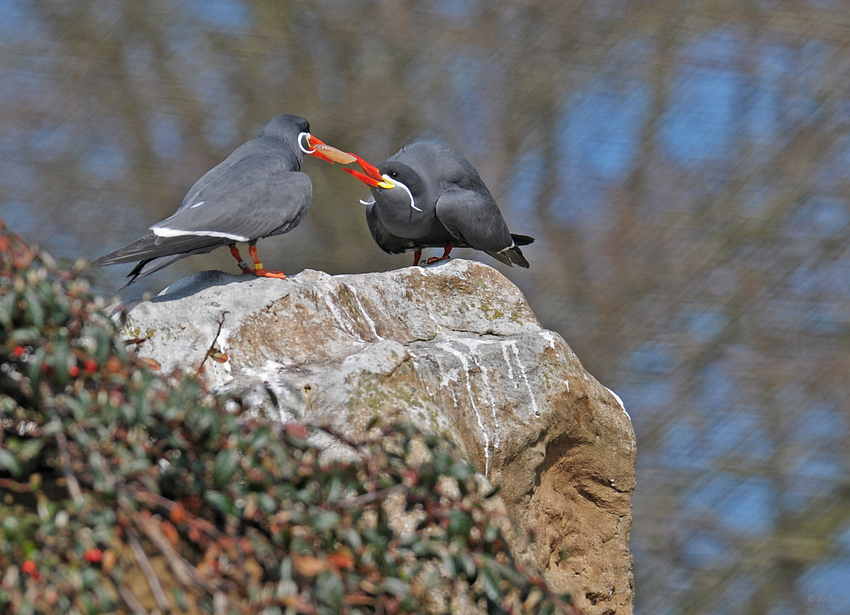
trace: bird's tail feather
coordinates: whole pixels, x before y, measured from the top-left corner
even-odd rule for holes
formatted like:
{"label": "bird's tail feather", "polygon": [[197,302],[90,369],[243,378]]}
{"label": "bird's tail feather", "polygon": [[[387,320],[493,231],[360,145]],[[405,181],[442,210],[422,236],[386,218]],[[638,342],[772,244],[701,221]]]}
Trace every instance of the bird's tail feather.
{"label": "bird's tail feather", "polygon": [[524,268],[529,268],[530,266],[528,262],[523,255],[519,247],[516,245],[508,249],[499,252],[487,251],[487,253],[503,263],[511,267],[515,264]]}
{"label": "bird's tail feather", "polygon": [[518,246],[514,246],[514,247],[506,251],[505,254],[509,258],[512,263],[524,268],[529,268],[530,266],[529,262],[527,261],[522,252]]}
{"label": "bird's tail feather", "polygon": [[147,276],[159,270],[188,255],[189,254],[177,254],[169,256],[153,259],[147,259],[139,262],[127,276],[129,278],[116,292],[123,290],[138,280]]}
{"label": "bird's tail feather", "polygon": [[494,252],[496,251],[486,251],[486,253],[509,267],[513,266],[510,259],[506,254],[506,251]]}
{"label": "bird's tail feather", "polygon": [[133,242],[122,248],[99,258],[92,263],[97,266],[103,266],[147,260],[152,260],[174,255],[185,256],[191,253],[201,253],[210,251],[229,242],[223,238],[188,235],[180,237],[169,237],[166,241],[152,233]]}

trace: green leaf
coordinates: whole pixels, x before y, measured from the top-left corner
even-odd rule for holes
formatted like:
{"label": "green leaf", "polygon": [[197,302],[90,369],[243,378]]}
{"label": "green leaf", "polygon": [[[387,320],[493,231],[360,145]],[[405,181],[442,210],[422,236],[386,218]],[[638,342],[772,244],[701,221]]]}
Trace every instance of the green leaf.
{"label": "green leaf", "polygon": [[100,571],[94,568],[88,567],[82,570],[82,575],[83,587],[88,588],[93,588],[100,585],[102,582],[100,578]]}
{"label": "green leaf", "polygon": [[18,298],[16,293],[10,291],[5,294],[0,296],[0,323],[4,326],[10,326],[12,323],[15,304]]}
{"label": "green leaf", "polygon": [[172,589],[172,594],[177,605],[180,610],[184,611],[188,611],[188,600],[187,602],[185,591],[176,587]]}
{"label": "green leaf", "polygon": [[18,455],[19,458],[24,461],[28,461],[39,454],[44,445],[44,440],[37,438],[25,442],[20,448]]}
{"label": "green leaf", "polygon": [[260,493],[258,499],[259,505],[263,511],[267,514],[271,514],[277,511],[279,507],[275,499],[267,493]]}
{"label": "green leaf", "polygon": [[89,413],[89,406],[80,400],[72,397],[67,397],[63,399],[64,405],[71,411],[75,421],[81,421],[85,419]]}
{"label": "green leaf", "polygon": [[384,578],[383,584],[384,590],[388,593],[398,596],[404,597],[410,593],[410,588],[409,584],[399,578],[391,577]]}
{"label": "green leaf", "polygon": [[453,579],[458,576],[458,568],[456,564],[456,559],[450,555],[447,554],[443,556],[442,561],[444,567],[449,577],[449,578]]}
{"label": "green leaf", "polygon": [[260,427],[251,434],[250,446],[255,449],[261,449],[266,448],[271,438],[269,427]]}
{"label": "green leaf", "polygon": [[362,545],[362,539],[360,533],[354,528],[350,527],[343,530],[341,534],[342,537],[355,552],[359,551]]}
{"label": "green leaf", "polygon": [[[96,346],[95,357],[99,365],[105,364],[109,357],[111,351],[113,347],[113,343],[110,334],[110,330],[103,328],[97,328],[94,332],[94,337],[96,341]],[[121,358],[125,358],[122,351]],[[119,350],[124,350],[120,346]]]}
{"label": "green leaf", "polygon": [[20,464],[16,458],[11,452],[4,448],[0,448],[0,469],[4,469],[11,473],[12,475],[17,476],[20,474],[21,470]]}
{"label": "green leaf", "polygon": [[234,450],[224,449],[217,454],[214,461],[213,470],[213,480],[216,487],[221,489],[228,485],[236,472],[238,465],[238,459]]}
{"label": "green leaf", "polygon": [[453,510],[450,515],[450,521],[448,531],[450,536],[459,536],[464,537],[468,536],[474,522],[472,517],[473,516],[466,512],[461,510]]}
{"label": "green leaf", "polygon": [[231,514],[232,508],[232,503],[225,495],[218,491],[208,490],[203,493],[203,499],[215,509],[223,514]]}
{"label": "green leaf", "polygon": [[316,594],[318,599],[321,603],[336,609],[340,608],[345,589],[342,580],[335,573],[328,571],[323,571],[316,577]]}
{"label": "green leaf", "polygon": [[141,472],[146,470],[151,467],[151,462],[146,458],[136,458],[128,465],[127,470],[128,473],[132,473]]}
{"label": "green leaf", "polygon": [[553,615],[556,611],[555,605],[550,602],[546,602],[541,608],[538,612],[538,615]]}
{"label": "green leaf", "polygon": [[478,570],[472,557],[469,553],[461,552],[457,558],[469,582],[472,583],[477,579],[478,574]]}
{"label": "green leaf", "polygon": [[61,421],[57,418],[53,418],[50,422],[45,425],[42,432],[43,436],[48,437],[54,436],[60,432],[64,431],[64,427]]}
{"label": "green leaf", "polygon": [[14,343],[20,344],[27,343],[34,343],[41,338],[41,332],[38,328],[32,327],[27,327],[16,329],[9,334],[9,340]]}
{"label": "green leaf", "polygon": [[30,317],[30,321],[34,327],[39,329],[43,328],[45,321],[45,310],[39,297],[33,288],[26,288],[23,293],[27,306],[27,312]]}
{"label": "green leaf", "polygon": [[312,525],[316,531],[323,532],[331,529],[339,525],[340,521],[340,515],[334,512],[323,512],[316,515],[312,520]]}
{"label": "green leaf", "polygon": [[482,583],[482,587],[488,599],[497,603],[500,601],[500,594],[497,581],[492,572],[486,568],[480,569],[480,576]]}

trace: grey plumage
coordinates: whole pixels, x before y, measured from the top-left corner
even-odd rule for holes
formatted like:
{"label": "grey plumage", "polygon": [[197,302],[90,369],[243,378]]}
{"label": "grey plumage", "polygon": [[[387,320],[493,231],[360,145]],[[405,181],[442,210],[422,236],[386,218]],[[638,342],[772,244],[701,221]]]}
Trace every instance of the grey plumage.
{"label": "grey plumage", "polygon": [[446,247],[448,252],[452,247],[468,247],[485,252],[508,266],[517,265],[528,269],[529,265],[518,246],[532,243],[534,238],[511,233],[494,199],[474,167],[458,152],[438,144],[420,142],[408,145],[377,167],[380,174],[395,187],[390,189],[379,186],[370,186],[373,198],[366,204],[367,224],[376,243],[386,252],[395,253],[432,247]]}
{"label": "grey plumage", "polygon": [[259,239],[288,232],[300,223],[311,204],[312,184],[309,176],[300,172],[303,154],[298,142],[303,133],[307,133],[309,142],[309,123],[303,117],[283,115],[273,118],[264,126],[257,138],[244,143],[221,163],[206,173],[195,183],[172,216],[151,226],[152,232],[124,247],[97,259],[93,264],[101,266],[139,261],[128,275],[126,286],[186,256],[209,252],[218,247],[245,241],[252,247]]}

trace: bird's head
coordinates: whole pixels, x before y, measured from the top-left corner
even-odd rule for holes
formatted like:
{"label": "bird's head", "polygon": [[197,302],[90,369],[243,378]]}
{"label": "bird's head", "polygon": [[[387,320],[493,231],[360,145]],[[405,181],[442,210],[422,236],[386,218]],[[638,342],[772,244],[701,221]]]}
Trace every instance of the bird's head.
{"label": "bird's head", "polygon": [[423,193],[423,187],[420,175],[407,165],[398,161],[392,160],[386,161],[376,167],[355,154],[356,161],[364,172],[348,169],[344,170],[364,183],[372,189],[373,195],[380,194],[388,200],[398,200],[418,211],[423,211],[416,205],[415,196]]}
{"label": "bird's head", "polygon": [[325,143],[311,134],[309,122],[303,117],[292,115],[279,115],[268,121],[259,134],[259,138],[275,138],[296,144],[302,153],[313,156],[331,163],[338,162],[344,164],[355,162],[356,158],[350,154],[345,153]]}

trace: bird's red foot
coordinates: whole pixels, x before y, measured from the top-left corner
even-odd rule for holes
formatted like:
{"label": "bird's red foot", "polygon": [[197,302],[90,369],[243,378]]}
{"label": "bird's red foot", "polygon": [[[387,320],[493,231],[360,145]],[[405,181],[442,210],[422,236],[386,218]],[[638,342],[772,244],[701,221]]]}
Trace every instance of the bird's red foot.
{"label": "bird's red foot", "polygon": [[286,277],[285,273],[281,271],[269,271],[264,268],[263,264],[259,259],[258,252],[256,246],[249,246],[249,252],[256,268],[252,269],[249,266],[247,269],[243,268],[244,273],[252,273],[258,277],[265,277],[281,279],[285,279]]}
{"label": "bird's red foot", "polygon": [[[453,243],[448,243],[444,248],[444,252],[442,256],[438,257],[432,257],[426,260],[425,264],[428,265],[441,261],[446,260],[450,260],[450,253],[453,248]],[[421,251],[416,254],[421,255]],[[418,262],[418,258],[415,260]]]}
{"label": "bird's red foot", "polygon": [[263,269],[257,269],[253,270],[254,274],[259,277],[264,277],[280,279],[286,279],[286,274],[281,271],[270,271]]}

